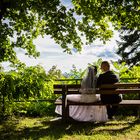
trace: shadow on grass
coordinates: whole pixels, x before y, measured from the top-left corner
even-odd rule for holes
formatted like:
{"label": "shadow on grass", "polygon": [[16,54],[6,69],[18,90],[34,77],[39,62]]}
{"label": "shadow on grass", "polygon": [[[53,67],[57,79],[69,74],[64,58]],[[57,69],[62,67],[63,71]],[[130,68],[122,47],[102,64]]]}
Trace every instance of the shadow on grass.
{"label": "shadow on grass", "polygon": [[[0,139],[3,140],[17,140],[30,139],[37,140],[44,137],[49,139],[53,139],[56,140],[63,137],[65,135],[79,134],[88,135],[93,135],[97,133],[108,133],[111,135],[116,135],[116,133],[126,133],[124,132],[130,129],[137,124],[139,124],[140,122],[139,118],[135,120],[130,122],[119,122],[119,120],[115,122],[99,123],[89,123],[79,122],[73,121],[63,122],[60,120],[52,121],[52,122],[48,120],[43,120],[39,123],[43,124],[40,126],[36,126],[28,127],[24,126],[24,128],[16,130],[16,124],[19,122],[12,122],[7,124],[3,124],[3,128],[4,129],[0,130]],[[116,127],[119,126],[120,125],[121,127]],[[115,127],[117,128],[113,127],[113,126],[117,126]]]}

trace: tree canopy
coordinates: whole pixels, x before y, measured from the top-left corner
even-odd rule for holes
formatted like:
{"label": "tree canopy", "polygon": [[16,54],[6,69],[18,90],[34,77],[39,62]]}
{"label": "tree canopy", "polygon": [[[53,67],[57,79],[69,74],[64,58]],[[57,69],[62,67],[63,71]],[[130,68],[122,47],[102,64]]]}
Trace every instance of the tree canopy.
{"label": "tree canopy", "polygon": [[[122,41],[118,42],[119,47],[117,53],[122,57],[121,61],[125,61],[128,64],[133,65],[137,64],[138,66],[140,60],[139,55],[140,57],[140,21],[139,23],[140,15],[140,1],[136,0],[96,0],[90,1],[92,0],[79,1],[73,0],[73,1],[75,5],[75,11],[79,14],[83,14],[83,20],[81,24],[83,24],[84,20],[93,21],[93,25],[102,21],[102,24],[101,29],[105,29],[106,26],[107,28],[108,22],[111,22],[113,26],[116,30],[119,30],[121,40]],[[88,34],[88,36],[92,36],[92,34]],[[85,26],[83,30],[86,30]]]}
{"label": "tree canopy", "polygon": [[124,61],[131,66],[134,65],[140,65],[140,31],[136,30],[129,30],[131,29],[127,30],[126,29],[124,30],[119,31],[122,33],[120,35],[121,41],[118,41],[119,48],[118,49],[117,53],[122,56],[122,60],[120,61]]}
{"label": "tree canopy", "polygon": [[[112,37],[112,31],[109,26],[110,22],[116,30],[117,30],[124,26],[130,29],[140,30],[140,25],[139,21],[140,17],[140,0],[77,0],[72,0],[73,5],[74,6],[68,9],[60,0],[1,0],[0,3],[0,62],[7,61],[14,63],[18,62],[15,49],[18,48],[22,48],[25,52],[26,55],[30,55],[35,57],[39,56],[39,52],[37,52],[33,41],[37,36],[42,35],[49,35],[63,48],[65,52],[70,53],[72,48],[74,48],[78,51],[81,51],[83,43],[80,37],[84,34],[89,44],[98,38],[105,42],[107,40]],[[80,20],[76,20],[76,15],[79,15]]]}

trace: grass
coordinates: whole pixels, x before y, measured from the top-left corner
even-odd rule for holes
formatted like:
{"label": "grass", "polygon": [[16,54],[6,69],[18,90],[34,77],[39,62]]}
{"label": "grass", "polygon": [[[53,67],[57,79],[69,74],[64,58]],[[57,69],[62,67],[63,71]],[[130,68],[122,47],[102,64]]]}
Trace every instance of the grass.
{"label": "grass", "polygon": [[63,122],[59,120],[55,121],[49,121],[52,120],[52,117],[32,118],[26,117],[14,118],[1,122],[0,127],[0,139],[3,140],[140,140],[140,119],[131,116],[127,117],[117,116],[116,120],[112,121],[109,121],[105,123],[87,123],[72,121],[67,122]]}

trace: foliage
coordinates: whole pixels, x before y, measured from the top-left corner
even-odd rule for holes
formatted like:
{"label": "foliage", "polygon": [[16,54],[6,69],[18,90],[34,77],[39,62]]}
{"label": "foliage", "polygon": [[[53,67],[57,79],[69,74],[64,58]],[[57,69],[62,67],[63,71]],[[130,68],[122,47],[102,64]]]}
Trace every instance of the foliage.
{"label": "foliage", "polygon": [[44,34],[49,35],[57,42],[55,43],[59,43],[64,50],[65,51],[69,53],[70,53],[70,49],[67,44],[72,44],[79,52],[81,49],[81,45],[82,43],[76,31],[76,21],[74,17],[73,16],[72,10],[67,10],[65,6],[61,4],[59,0],[33,0],[35,1],[29,0],[24,0],[20,1],[12,0],[1,0],[0,3],[0,50],[1,54],[0,57],[0,61],[8,61],[8,60],[13,63],[17,63],[17,59],[16,55],[15,48],[21,48],[25,50],[25,54],[28,55],[33,55],[31,56],[37,57],[39,54],[36,50],[33,40],[38,36],[41,35],[43,36]]}
{"label": "foliage", "polygon": [[74,65],[72,65],[72,70],[71,68],[70,72],[67,72],[64,74],[66,78],[73,79],[78,79],[82,78],[84,74],[84,70],[80,69],[79,69]]}
{"label": "foliage", "polygon": [[57,69],[57,66],[55,65],[53,66],[52,67],[49,71],[48,70],[47,77],[52,80],[58,79],[60,79],[64,76],[63,75],[60,69]]}
{"label": "foliage", "polygon": [[[47,95],[50,99],[53,92],[53,82],[51,81],[47,82],[49,79],[46,74],[44,69],[40,66],[38,65],[34,67],[33,66],[29,67],[22,68],[17,71],[3,72],[0,73],[0,91],[1,95],[0,96],[3,106],[2,110],[6,112],[8,108],[8,110],[13,106],[14,108],[14,101],[16,100],[25,101],[28,99],[34,99],[38,98],[43,99],[47,97]],[[11,104],[9,105],[8,103],[7,105],[7,101]]]}
{"label": "foliage", "polygon": [[[129,0],[125,1],[119,0],[118,1],[114,0],[109,1],[107,0],[86,0],[82,1],[72,0],[73,6],[72,8],[67,9],[60,0],[14,0],[1,0],[0,3],[0,51],[1,53],[0,58],[0,62],[9,61],[13,63],[17,63],[19,62],[16,56],[16,52],[19,48],[23,49],[26,55],[30,55],[35,57],[39,56],[39,52],[37,52],[33,41],[37,36],[42,35],[49,35],[63,48],[65,52],[70,53],[72,48],[74,48],[78,51],[81,51],[83,43],[80,36],[85,34],[88,43],[92,42],[98,38],[104,41],[108,40],[112,35],[112,31],[109,26],[111,22],[115,29],[119,29],[123,26],[127,27],[127,29],[134,29],[139,30],[139,22],[140,16],[139,12],[140,8],[139,6],[140,4],[139,0]],[[76,20],[77,14],[80,20]]]}
{"label": "foliage", "polygon": [[4,71],[4,69],[2,65],[0,63],[0,72]]}
{"label": "foliage", "polygon": [[115,30],[120,30],[127,33],[123,36],[121,31],[120,33],[120,37],[124,39],[122,40],[125,42],[120,42],[120,46],[118,50],[118,54],[122,57],[122,61],[124,61],[128,64],[139,64],[139,44],[140,35],[139,37],[140,25],[140,21],[139,23],[140,15],[140,1],[138,0],[124,0],[126,1],[120,0],[86,0],[82,1],[72,0],[74,4],[75,5],[74,10],[78,15],[82,15],[82,19],[83,20],[79,21],[78,28],[80,31],[85,33],[86,37],[89,42],[93,42],[95,38],[99,38],[103,40],[105,42],[107,38],[111,38],[111,31],[109,27],[110,22],[111,24]]}
{"label": "foliage", "polygon": [[29,67],[19,70],[17,71],[19,72],[13,71],[11,71],[7,73],[1,73],[1,87],[0,91],[3,95],[4,97],[8,97],[10,99],[28,98],[27,99],[30,97],[38,97],[43,96],[45,90],[44,83],[46,83],[46,78],[47,80],[46,74],[44,70],[41,66],[37,65],[39,66],[31,67],[33,66]]}
{"label": "foliage", "polygon": [[121,61],[124,62],[125,62],[129,65],[131,66],[134,65],[140,65],[140,57],[139,59],[140,53],[140,31],[138,30],[128,30],[124,29],[120,32],[121,34],[120,35],[121,41],[118,41],[119,49],[118,47],[117,53],[122,57]]}
{"label": "foliage", "polygon": [[[120,81],[121,82],[128,83],[132,83],[132,82],[136,83],[140,82],[140,71],[139,73],[140,69],[140,66],[136,66],[130,67],[128,65],[127,66],[125,62],[123,62],[120,64],[116,62],[113,63],[113,64],[117,71],[119,75]],[[125,99],[139,99],[139,94],[124,94],[123,97]]]}
{"label": "foliage", "polygon": [[65,72],[64,75],[66,79],[79,79],[79,81],[75,81],[77,80],[66,82],[69,83],[73,83],[81,81],[80,79],[82,79],[84,75],[86,70],[79,69],[74,65],[72,65],[72,69],[68,72]]}
{"label": "foliage", "polygon": [[[138,82],[140,77],[140,72],[139,74],[140,68],[140,66],[131,66],[133,67],[128,66],[125,62],[122,62],[121,64],[117,62],[113,62],[113,66],[114,66],[116,70],[119,75],[120,79],[126,79],[124,78],[128,79],[127,78],[131,80],[132,81],[134,77],[135,80],[133,82]],[[124,82],[128,82],[130,81],[126,81]]]}
{"label": "foliage", "polygon": [[[65,82],[70,83],[75,83],[76,79],[80,79],[78,80],[79,84],[80,82],[83,77],[85,73],[85,70],[79,69],[75,66],[73,65],[72,69],[68,72],[63,74],[62,73],[56,66],[54,66],[46,73],[44,69],[39,65],[35,66],[27,67],[20,67],[16,70],[14,70],[7,72],[1,71],[0,74],[0,101],[1,106],[0,111],[0,115],[3,113],[8,115],[10,114],[21,115],[40,116],[45,115],[52,112],[54,113],[54,104],[47,102],[39,102],[38,99],[49,99],[54,100],[60,95],[54,95],[53,92],[53,84],[58,83],[65,84]],[[124,62],[120,64],[117,62],[112,62],[112,63],[116,70],[119,75],[121,82],[140,82],[140,66],[136,66],[130,67],[124,63]],[[126,96],[123,98],[130,99],[136,99],[139,97],[136,95],[130,94]],[[97,62],[94,62],[88,65],[95,65],[99,67],[102,61],[100,58]],[[66,81],[55,81],[56,78],[65,80]],[[28,102],[29,98],[31,100],[36,100],[36,102]],[[73,81],[68,81],[67,82],[68,78],[73,79]],[[17,100],[22,101],[24,102],[16,102],[14,101],[19,101]]]}
{"label": "foliage", "polygon": [[108,23],[105,22],[109,21],[112,22],[113,26],[117,29],[118,29],[121,27],[126,27],[129,29],[140,29],[139,19],[140,15],[139,16],[140,6],[140,1],[138,0],[132,1],[134,0],[129,0],[125,1],[121,0],[109,0],[111,1],[105,0],[88,0],[82,1],[72,0],[75,6],[75,12],[79,15],[83,15],[83,19],[82,23],[87,22],[94,21],[92,25],[96,25],[97,24],[102,30],[106,31],[107,27],[108,27]]}
{"label": "foliage", "polygon": [[39,101],[33,102],[29,102],[26,101],[22,102],[13,102],[10,107],[10,104],[9,106],[11,109],[11,114],[13,114],[17,116],[30,116],[35,117],[39,116],[54,115],[54,111],[51,110],[54,110],[55,106],[51,103],[47,101],[45,102],[37,102]]}

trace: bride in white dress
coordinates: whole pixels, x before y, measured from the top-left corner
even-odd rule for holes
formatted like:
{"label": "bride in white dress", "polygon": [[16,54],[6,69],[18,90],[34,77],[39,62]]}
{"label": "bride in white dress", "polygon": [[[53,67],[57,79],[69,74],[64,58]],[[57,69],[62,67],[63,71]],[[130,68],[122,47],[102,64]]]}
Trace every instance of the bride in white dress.
{"label": "bride in white dress", "polygon": [[[81,94],[73,95],[74,94],[68,95],[67,94],[67,99],[68,101],[77,102],[95,102],[100,100],[100,96],[95,93],[96,84],[97,76],[96,78],[97,68],[95,66],[92,66],[88,67],[86,76],[83,79],[81,83],[81,88],[80,90]],[[107,113],[106,106],[83,106],[81,105],[77,106],[71,105],[73,106],[69,106],[69,116],[75,120],[79,121],[90,122],[106,122],[108,119]],[[57,113],[61,115],[62,113],[62,106],[58,105],[57,104],[55,111]]]}

